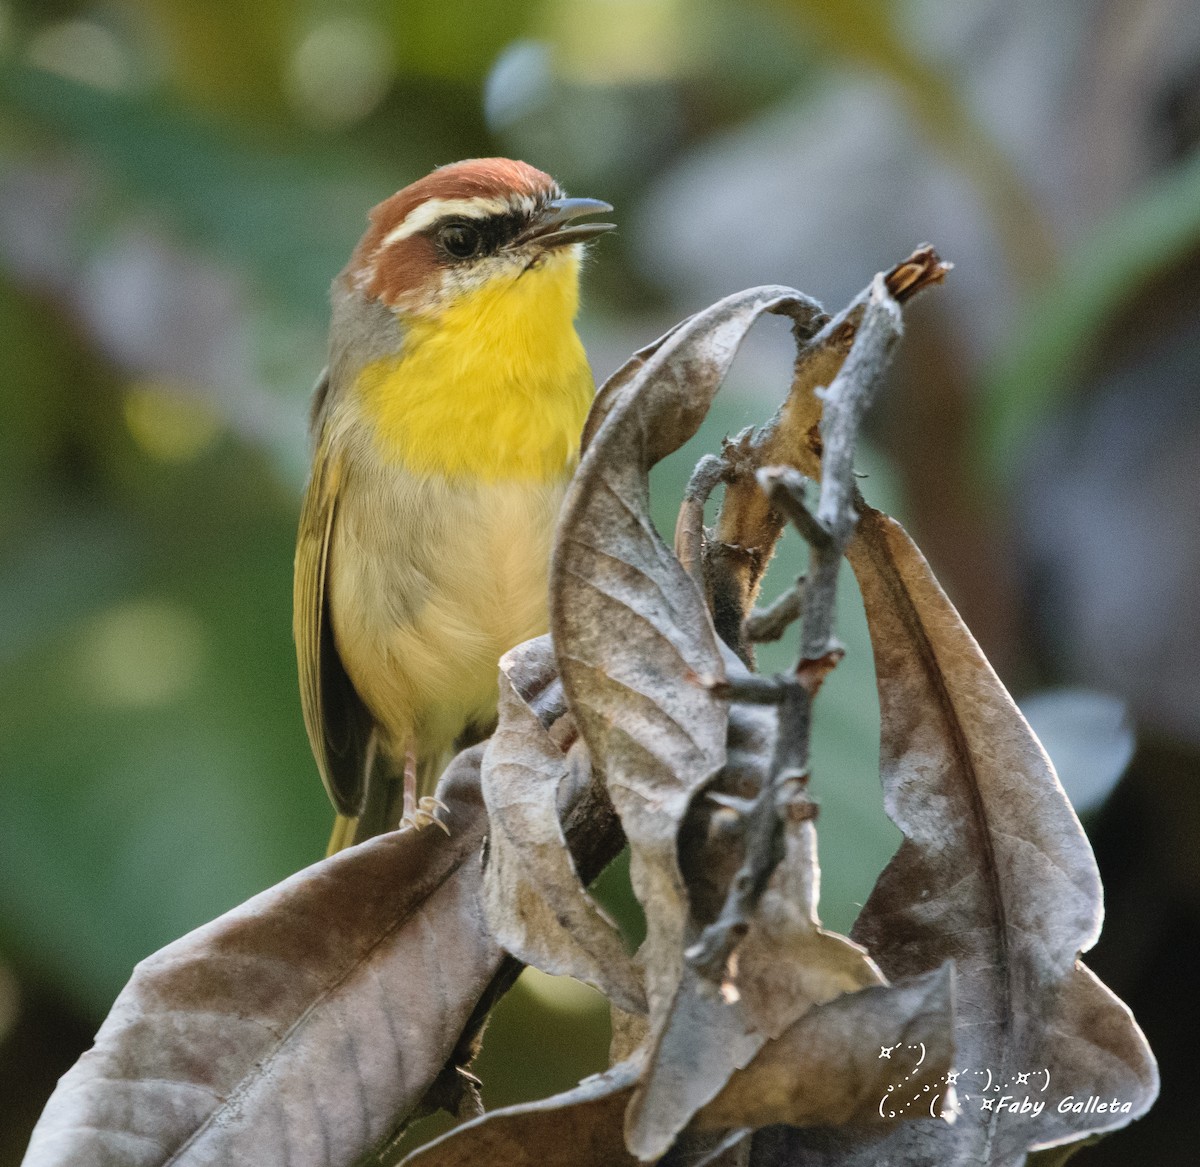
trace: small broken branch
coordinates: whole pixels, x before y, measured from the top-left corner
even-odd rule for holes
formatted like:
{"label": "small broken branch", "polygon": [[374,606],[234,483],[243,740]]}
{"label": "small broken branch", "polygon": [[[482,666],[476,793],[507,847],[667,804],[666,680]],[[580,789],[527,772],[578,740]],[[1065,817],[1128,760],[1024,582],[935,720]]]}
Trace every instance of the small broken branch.
{"label": "small broken branch", "polygon": [[724,700],[737,701],[749,704],[774,705],[783,703],[790,682],[787,678],[749,674],[740,677],[705,682],[707,688],[716,696]]}
{"label": "small broken branch", "polygon": [[774,509],[792,522],[814,551],[825,551],[834,545],[833,534],[821,524],[808,506],[806,495],[807,478],[796,470],[785,466],[772,466],[759,469],[756,474],[758,485]]}
{"label": "small broken branch", "polygon": [[805,576],[797,577],[794,584],[765,608],[753,609],[743,622],[743,637],[747,642],[755,644],[779,641],[789,626],[801,617],[805,584]]}

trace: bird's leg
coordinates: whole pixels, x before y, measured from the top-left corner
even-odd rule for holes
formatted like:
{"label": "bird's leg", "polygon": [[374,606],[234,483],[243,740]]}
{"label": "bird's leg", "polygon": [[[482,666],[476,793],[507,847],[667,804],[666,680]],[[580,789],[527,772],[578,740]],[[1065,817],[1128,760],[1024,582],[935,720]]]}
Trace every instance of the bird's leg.
{"label": "bird's leg", "polygon": [[416,822],[417,809],[416,798],[417,774],[417,765],[415,753],[411,747],[406,750],[403,779],[403,803],[400,830],[407,826],[415,828],[421,825]]}
{"label": "bird's leg", "polygon": [[437,815],[438,811],[448,813],[445,805],[432,796],[424,796],[417,800],[417,758],[412,748],[406,750],[403,786],[403,811],[399,826],[400,830],[417,830],[434,823],[449,836],[449,828]]}

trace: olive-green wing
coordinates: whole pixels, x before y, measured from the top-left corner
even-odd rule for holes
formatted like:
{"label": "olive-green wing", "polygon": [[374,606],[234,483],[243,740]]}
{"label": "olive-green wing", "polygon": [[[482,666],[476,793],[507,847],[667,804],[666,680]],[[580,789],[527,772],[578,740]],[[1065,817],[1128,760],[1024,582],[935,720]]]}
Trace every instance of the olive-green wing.
{"label": "olive-green wing", "polygon": [[332,451],[323,419],[327,380],[324,376],[318,384],[314,420],[317,431],[313,464],[301,511],[294,570],[294,627],[303,715],[307,733],[324,785],[336,809],[343,815],[356,816],[363,803],[369,742],[374,722],[346,673],[336,647],[329,617],[327,590],[328,565],[342,475],[341,459]]}

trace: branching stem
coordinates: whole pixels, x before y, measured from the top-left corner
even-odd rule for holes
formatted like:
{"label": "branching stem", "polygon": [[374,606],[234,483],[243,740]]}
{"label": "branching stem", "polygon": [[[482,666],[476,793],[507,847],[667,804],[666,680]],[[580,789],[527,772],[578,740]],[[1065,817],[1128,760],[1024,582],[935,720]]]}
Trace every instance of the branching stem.
{"label": "branching stem", "polygon": [[800,604],[800,651],[793,671],[784,677],[726,682],[731,698],[779,704],[778,730],[769,778],[745,814],[743,863],[732,882],[719,915],[687,953],[687,959],[703,975],[718,983],[728,976],[731,956],[748,929],[756,906],[782,856],[784,823],[815,817],[815,805],[807,794],[813,697],[843,653],[833,637],[838,577],[843,554],[853,535],[857,517],[853,461],[862,420],[874,398],[901,328],[900,309],[881,273],[850,308],[862,312],[850,350],[829,387],[822,392],[820,488],[815,512],[806,499],[807,477],[789,466],[761,467],[756,480],[772,509],[792,522],[810,545],[810,563]]}
{"label": "branching stem", "polygon": [[743,635],[748,642],[757,644],[778,641],[790,625],[801,617],[806,577],[801,576],[796,580],[795,584],[765,608],[752,610],[743,623]]}

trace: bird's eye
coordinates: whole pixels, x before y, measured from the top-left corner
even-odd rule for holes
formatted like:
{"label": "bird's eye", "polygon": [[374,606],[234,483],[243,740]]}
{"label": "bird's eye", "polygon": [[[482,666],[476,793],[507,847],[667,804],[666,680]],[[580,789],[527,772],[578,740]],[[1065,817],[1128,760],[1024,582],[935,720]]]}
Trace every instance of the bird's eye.
{"label": "bird's eye", "polygon": [[474,227],[460,222],[442,227],[438,234],[440,244],[450,255],[459,258],[468,258],[479,253],[482,243],[481,233]]}

